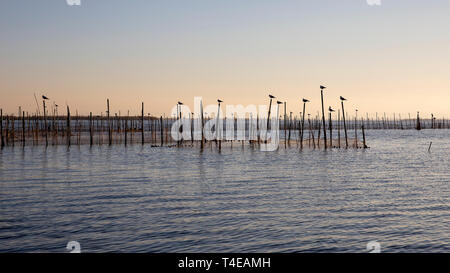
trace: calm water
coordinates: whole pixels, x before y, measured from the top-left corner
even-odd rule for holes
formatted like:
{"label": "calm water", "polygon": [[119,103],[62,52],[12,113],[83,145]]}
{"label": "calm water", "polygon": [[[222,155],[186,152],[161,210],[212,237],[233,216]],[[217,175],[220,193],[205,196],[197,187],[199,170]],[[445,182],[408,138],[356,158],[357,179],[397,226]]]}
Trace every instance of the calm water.
{"label": "calm water", "polygon": [[[266,153],[257,150],[243,149],[238,145],[219,154],[214,150],[207,149],[201,154],[198,149],[152,148],[148,145],[118,146],[72,146],[69,150],[66,146],[34,147],[6,147],[0,154],[0,252],[66,252],[66,243],[73,240],[79,241],[83,252],[366,252],[366,244],[373,240],[379,241],[383,252],[450,252],[450,130],[400,131],[367,131],[369,150],[307,150],[300,152],[294,148]],[[427,153],[429,141],[433,141],[431,153]]]}

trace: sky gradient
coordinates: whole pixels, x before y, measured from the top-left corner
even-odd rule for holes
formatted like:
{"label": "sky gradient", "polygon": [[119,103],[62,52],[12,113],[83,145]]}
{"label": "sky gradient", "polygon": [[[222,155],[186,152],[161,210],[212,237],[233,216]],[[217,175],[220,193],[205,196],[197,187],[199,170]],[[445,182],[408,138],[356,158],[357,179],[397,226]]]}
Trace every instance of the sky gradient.
{"label": "sky gradient", "polygon": [[417,111],[450,117],[450,15],[450,2],[446,0],[383,0],[381,6],[370,6],[363,0],[268,1],[264,0],[169,0],[159,1],[137,0],[81,0],[81,6],[68,6],[65,0],[6,0],[0,2],[0,106],[4,112],[17,114],[18,105],[28,112],[34,112],[36,107],[33,95],[45,94],[61,106],[67,105],[82,114],[105,112],[107,97],[111,102],[112,112],[139,113],[141,100],[145,102],[146,112],[154,115],[167,114],[178,100],[193,108],[194,96],[202,96],[205,104],[212,104],[220,97],[227,104],[268,104],[267,93],[274,93],[280,100],[288,102],[288,110],[298,114],[301,108],[300,98],[310,98],[309,112],[317,113],[320,103],[320,84],[328,86],[325,93],[325,105],[339,108],[339,95],[348,98],[347,111],[351,112],[357,107],[361,113],[413,114]]}

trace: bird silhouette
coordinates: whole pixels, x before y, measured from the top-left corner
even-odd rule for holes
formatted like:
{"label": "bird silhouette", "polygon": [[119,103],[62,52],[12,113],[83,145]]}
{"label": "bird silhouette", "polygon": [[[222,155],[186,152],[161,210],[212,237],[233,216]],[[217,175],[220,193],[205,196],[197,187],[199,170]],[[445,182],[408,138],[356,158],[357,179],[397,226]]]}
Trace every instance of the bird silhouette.
{"label": "bird silhouette", "polygon": [[269,96],[271,99],[275,98],[275,96],[269,94]]}
{"label": "bird silhouette", "polygon": [[179,105],[183,105],[183,103],[182,102],[178,102]]}
{"label": "bird silhouette", "polygon": [[218,103],[222,103],[223,101],[219,99],[217,101]]}
{"label": "bird silhouette", "polygon": [[342,101],[346,101],[346,99],[344,97],[340,96],[340,100]]}
{"label": "bird silhouette", "polygon": [[304,104],[305,103],[309,102],[309,100],[305,99],[303,99]]}
{"label": "bird silhouette", "polygon": [[42,95],[42,98],[45,100],[49,100],[49,98],[44,95]]}
{"label": "bird silhouette", "polygon": [[322,90],[326,88],[325,86],[320,85],[320,89],[322,89]]}
{"label": "bird silhouette", "polygon": [[277,101],[277,104],[283,104],[283,102],[279,101]]}
{"label": "bird silhouette", "polygon": [[336,111],[332,109],[330,105],[329,110],[330,112],[334,112]]}

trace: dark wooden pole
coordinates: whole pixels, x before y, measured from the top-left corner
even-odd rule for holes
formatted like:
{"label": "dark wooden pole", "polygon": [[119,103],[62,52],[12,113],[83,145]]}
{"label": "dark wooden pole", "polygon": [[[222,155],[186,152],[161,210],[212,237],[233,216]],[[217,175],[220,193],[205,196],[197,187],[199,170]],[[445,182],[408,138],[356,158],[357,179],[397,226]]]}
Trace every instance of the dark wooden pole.
{"label": "dark wooden pole", "polygon": [[272,102],[272,98],[270,98],[270,100],[268,112],[267,123],[266,129],[266,133],[265,142],[263,143],[267,143],[267,136],[269,128],[270,119],[271,109]]}
{"label": "dark wooden pole", "polygon": [[332,139],[332,115],[330,110],[329,117],[329,123],[330,139],[330,148],[333,148]]}
{"label": "dark wooden pole", "polygon": [[3,127],[3,113],[1,108],[0,110],[0,133],[1,145],[0,143],[2,150],[4,146],[5,145],[4,142]]}
{"label": "dark wooden pole", "polygon": [[201,100],[200,102],[201,119],[201,149],[203,149],[204,145],[204,120],[203,105]]}
{"label": "dark wooden pole", "polygon": [[93,127],[92,112],[90,112],[89,120],[89,124],[90,140],[90,146],[94,145],[93,144]]}
{"label": "dark wooden pole", "polygon": [[48,130],[47,125],[46,108],[45,100],[43,100],[43,107],[44,119],[45,135],[45,141],[47,147],[48,145],[48,133],[47,135]]}
{"label": "dark wooden pole", "polygon": [[339,124],[337,124],[338,140],[338,147],[341,148],[341,141],[340,132],[341,128],[340,115],[340,111],[338,108],[338,118],[337,123]]}
{"label": "dark wooden pole", "polygon": [[160,133],[161,143],[161,147],[162,147],[164,142],[163,139],[163,118],[164,117],[160,116]]}
{"label": "dark wooden pole", "polygon": [[124,145],[127,146],[128,136],[127,138],[128,130],[129,115],[128,113],[127,118],[125,118],[124,133]]}
{"label": "dark wooden pole", "polygon": [[22,115],[22,141],[24,147],[25,145],[25,113],[23,110]]}
{"label": "dark wooden pole", "polygon": [[68,105],[67,108],[67,145],[70,146],[71,144],[71,125],[70,110]]}
{"label": "dark wooden pole", "polygon": [[287,129],[286,125],[287,119],[286,106],[286,102],[284,102],[284,134],[285,144],[285,148],[287,148],[287,141],[286,143],[287,137]]}
{"label": "dark wooden pole", "polygon": [[355,121],[355,125],[354,123],[355,129],[355,145],[357,149],[358,147],[358,143],[357,128],[357,116],[358,110],[356,110]]}
{"label": "dark wooden pole", "polygon": [[348,143],[347,130],[345,117],[345,113],[343,100],[341,100],[342,113],[344,126],[345,139],[346,143],[346,148],[348,148]]}
{"label": "dark wooden pole", "polygon": [[107,114],[108,130],[108,142],[110,146],[112,143],[112,134],[111,129],[110,114],[110,110],[109,99],[107,99]]}
{"label": "dark wooden pole", "polygon": [[365,135],[364,124],[362,126],[363,142],[363,148],[366,149],[367,148]]}
{"label": "dark wooden pole", "polygon": [[141,117],[141,144],[144,145],[144,139],[145,141],[144,136],[144,104],[142,101]]}
{"label": "dark wooden pole", "polygon": [[304,130],[305,113],[306,102],[304,102],[303,105],[303,112],[302,119],[301,130],[300,143],[300,147],[303,148],[303,144]]}
{"label": "dark wooden pole", "polygon": [[[323,125],[324,141],[324,148],[327,149],[327,141],[326,128],[325,121],[324,108],[323,93],[323,89],[321,89],[321,95],[322,111],[322,119]],[[320,142],[320,139],[319,140]]]}

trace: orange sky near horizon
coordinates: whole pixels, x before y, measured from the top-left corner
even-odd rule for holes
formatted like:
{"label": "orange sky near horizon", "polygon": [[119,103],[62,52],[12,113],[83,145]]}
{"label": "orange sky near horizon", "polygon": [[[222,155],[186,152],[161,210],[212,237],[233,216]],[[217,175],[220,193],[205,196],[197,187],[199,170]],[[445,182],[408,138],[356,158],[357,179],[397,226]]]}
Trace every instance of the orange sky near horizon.
{"label": "orange sky near horizon", "polygon": [[198,3],[173,1],[177,6],[162,2],[131,1],[128,5],[113,0],[108,7],[92,0],[76,8],[48,1],[34,5],[18,0],[2,4],[0,24],[2,47],[0,51],[0,106],[5,114],[18,114],[18,106],[31,113],[36,111],[35,94],[40,98],[43,93],[60,106],[60,114],[66,104],[83,115],[105,113],[107,97],[111,102],[111,112],[135,115],[140,113],[141,102],[145,103],[145,112],[156,116],[169,114],[176,101],[182,101],[193,109],[194,96],[202,96],[205,104],[215,104],[218,97],[228,104],[257,105],[268,104],[268,93],[274,94],[281,101],[287,101],[288,111],[298,115],[302,107],[301,98],[309,98],[308,112],[314,114],[320,110],[320,85],[326,85],[325,106],[340,109],[339,95],[348,98],[346,109],[351,115],[356,108],[361,113],[394,115],[399,113],[405,118],[420,111],[425,118],[434,113],[437,118],[450,117],[450,37],[448,33],[450,4],[433,0],[427,3],[412,0],[405,6],[400,2],[387,2],[376,8],[353,1],[323,1],[312,3],[301,1],[269,1],[227,2],[215,1]]}

